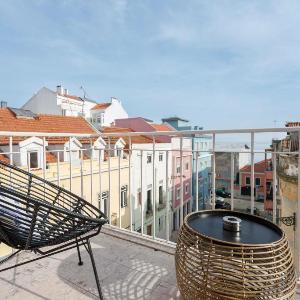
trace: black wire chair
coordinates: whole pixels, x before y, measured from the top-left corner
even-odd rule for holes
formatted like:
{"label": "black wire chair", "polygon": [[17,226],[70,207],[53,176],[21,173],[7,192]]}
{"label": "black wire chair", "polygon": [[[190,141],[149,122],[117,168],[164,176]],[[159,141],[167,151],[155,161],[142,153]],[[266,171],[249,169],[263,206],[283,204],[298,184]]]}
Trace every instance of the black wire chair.
{"label": "black wire chair", "polygon": [[106,216],[98,209],[83,199],[72,193],[50,182],[14,166],[0,162],[0,241],[9,246],[15,249],[14,253],[0,261],[0,265],[7,261],[23,250],[30,250],[39,255],[37,258],[29,260],[1,269],[1,272],[62,252],[75,248],[77,248],[79,261],[78,265],[83,265],[80,252],[80,246],[84,246],[90,257],[100,298],[103,299],[98,275],[90,242],[90,238],[99,234],[102,226],[107,222]]}

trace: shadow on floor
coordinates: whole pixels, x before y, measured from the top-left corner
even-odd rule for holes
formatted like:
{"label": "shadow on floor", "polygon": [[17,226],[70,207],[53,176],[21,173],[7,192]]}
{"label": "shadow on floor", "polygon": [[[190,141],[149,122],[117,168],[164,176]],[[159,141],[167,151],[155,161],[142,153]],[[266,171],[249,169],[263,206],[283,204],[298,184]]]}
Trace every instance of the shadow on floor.
{"label": "shadow on floor", "polygon": [[[105,299],[139,300],[146,299],[180,299],[177,291],[175,273],[173,266],[173,257],[169,255],[140,247],[130,247],[130,243],[115,245],[110,245],[105,248],[94,242],[92,246],[96,264],[103,293]],[[83,246],[81,250],[83,263],[84,262],[83,266],[78,266],[78,256],[75,252],[66,257],[59,265],[57,271],[58,276],[66,283],[83,295],[92,299],[98,299],[98,295],[93,271],[89,256]]]}

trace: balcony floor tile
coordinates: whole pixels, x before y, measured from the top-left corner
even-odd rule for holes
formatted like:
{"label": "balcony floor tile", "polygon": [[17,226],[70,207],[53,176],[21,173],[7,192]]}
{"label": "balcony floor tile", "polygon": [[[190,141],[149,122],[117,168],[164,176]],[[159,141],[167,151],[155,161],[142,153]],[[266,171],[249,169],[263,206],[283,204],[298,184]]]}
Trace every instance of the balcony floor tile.
{"label": "balcony floor tile", "polygon": [[[154,300],[175,299],[181,299],[176,284],[174,256],[113,237],[102,233],[92,240],[92,247],[105,299],[131,300],[148,299]],[[1,299],[17,300],[38,299],[48,300],[53,299],[74,299],[78,300],[97,299],[97,290],[90,260],[85,249],[81,249],[84,266],[78,266],[77,250],[68,251],[15,269],[0,273],[0,287]],[[36,256],[30,252],[26,252],[17,257],[18,262]]]}

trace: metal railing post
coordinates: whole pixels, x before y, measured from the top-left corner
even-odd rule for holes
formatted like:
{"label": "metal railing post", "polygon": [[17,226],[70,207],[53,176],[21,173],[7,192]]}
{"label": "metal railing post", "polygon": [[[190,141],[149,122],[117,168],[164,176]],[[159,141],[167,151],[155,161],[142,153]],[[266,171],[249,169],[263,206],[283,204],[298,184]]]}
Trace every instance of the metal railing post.
{"label": "metal railing post", "polygon": [[255,194],[254,196],[255,189],[255,185],[254,162],[254,132],[251,132],[251,199],[250,208],[251,214],[254,214],[254,208]]}
{"label": "metal railing post", "polygon": [[69,182],[70,184],[69,189],[71,193],[72,191],[72,162],[71,147],[71,136],[69,139]]}
{"label": "metal railing post", "polygon": [[13,162],[13,138],[11,135],[9,138],[9,155],[10,163],[12,166]]}
{"label": "metal railing post", "polygon": [[213,133],[212,144],[212,179],[212,207],[213,211],[215,209],[216,195],[216,154],[215,150],[216,141],[216,137],[215,133]]}
{"label": "metal railing post", "polygon": [[170,151],[166,150],[166,186],[166,240],[169,241],[170,239],[170,228],[169,230],[170,224],[170,213],[169,208],[170,210],[169,199],[169,169],[168,171],[169,165],[169,152]]}
{"label": "metal railing post", "polygon": [[[99,163],[98,167],[99,177],[99,192],[98,199],[100,203],[98,204],[100,209],[102,210],[101,204],[102,198],[102,184],[101,167],[102,167],[101,160],[101,149],[99,149],[99,156],[98,160],[99,159],[98,163]],[[105,213],[108,213],[106,212],[102,211]]]}
{"label": "metal railing post", "polygon": [[[199,160],[198,159],[199,153],[200,152],[196,151],[196,158],[195,162],[196,166],[195,165],[196,169],[196,176],[195,191],[196,189],[195,196],[196,196],[195,199],[196,203],[195,204],[195,210],[198,211],[199,209],[199,175],[198,164]],[[201,159],[200,160],[201,162]],[[204,195],[203,196],[204,198]]]}
{"label": "metal railing post", "polygon": [[180,137],[180,220],[179,229],[182,226],[183,222],[183,205],[184,201],[183,196],[184,195],[183,192],[183,139],[184,138]]}
{"label": "metal railing post", "polygon": [[153,154],[152,157],[152,165],[153,181],[152,186],[153,184],[153,196],[152,194],[153,200],[153,231],[152,235],[153,239],[155,239],[156,231],[156,177],[155,160],[155,137],[152,137]]}
{"label": "metal railing post", "polygon": [[91,152],[90,159],[90,179],[91,179],[90,184],[91,192],[90,190],[91,204],[93,204],[93,152],[94,154],[93,149],[93,143],[91,138],[90,141],[90,154]]}
{"label": "metal railing post", "polygon": [[84,157],[83,153],[83,149],[80,149],[80,174],[81,190],[81,196],[83,199],[84,195],[84,184],[83,171]]}
{"label": "metal railing post", "polygon": [[[273,177],[273,195],[272,193],[273,202],[272,200],[273,208],[272,206],[273,212],[273,221],[276,225],[277,221],[277,175],[276,171],[277,167],[277,156],[275,151],[275,154],[273,151],[272,155],[272,159]],[[276,151],[276,149],[274,150]]]}
{"label": "metal railing post", "polygon": [[133,225],[132,227],[133,219],[133,207],[132,203],[131,186],[131,162],[132,148],[131,137],[129,137],[129,154],[128,152],[129,157],[128,166],[129,168],[128,173],[129,171],[128,178],[129,176],[128,180],[129,184],[128,185],[129,203],[129,209],[130,217],[129,215],[130,221],[130,230],[132,233],[133,229]]}
{"label": "metal railing post", "polygon": [[118,150],[117,152],[118,158],[118,195],[119,203],[118,207],[119,223],[119,228],[123,227],[122,226],[121,215],[121,208],[122,210],[121,203],[122,198],[121,193],[121,176],[120,167],[121,153],[120,155]]}
{"label": "metal railing post", "polygon": [[234,175],[235,177],[234,169],[235,165],[234,167],[234,154],[235,153],[231,152],[231,209],[233,212],[234,208]]}
{"label": "metal railing post", "polygon": [[57,183],[59,187],[60,185],[60,153],[58,150],[57,155]]}
{"label": "metal railing post", "polygon": [[144,233],[144,200],[143,193],[144,195],[143,186],[143,150],[140,150],[140,158],[141,156],[140,165],[140,179],[141,189],[140,187],[141,195],[141,235],[145,234]]}
{"label": "metal railing post", "polygon": [[109,224],[111,224],[111,164],[110,160],[111,152],[111,139],[109,136],[108,141],[108,173],[108,179],[109,195],[108,208],[108,216]]}
{"label": "metal railing post", "polygon": [[300,275],[300,223],[299,219],[300,213],[300,130],[298,133],[298,188],[297,192],[298,194],[297,210],[296,215],[296,231],[295,235],[296,243],[296,247],[295,260],[298,279],[299,279]]}

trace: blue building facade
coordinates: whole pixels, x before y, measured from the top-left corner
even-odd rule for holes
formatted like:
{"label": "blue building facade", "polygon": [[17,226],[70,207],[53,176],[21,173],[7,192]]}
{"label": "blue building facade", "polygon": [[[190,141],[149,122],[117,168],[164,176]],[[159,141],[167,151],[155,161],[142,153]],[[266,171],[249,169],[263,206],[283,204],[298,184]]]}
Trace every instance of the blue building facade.
{"label": "blue building facade", "polygon": [[[199,130],[199,135],[195,134],[192,138],[192,149],[193,153],[192,170],[192,195],[194,200],[193,203],[193,211],[196,207],[197,192],[198,193],[198,209],[205,209],[209,203],[211,192],[211,156],[212,140],[211,136],[201,135],[202,128],[197,126],[192,127],[189,123],[189,121],[178,117],[171,117],[162,119],[162,123],[166,123],[176,130],[180,131],[187,130]],[[198,192],[196,186],[197,179],[198,181]],[[196,158],[198,153],[198,159]]]}

